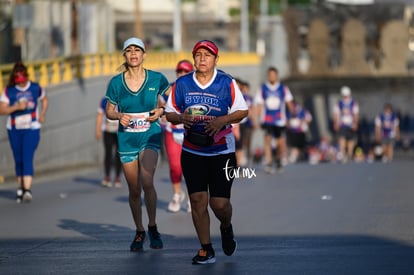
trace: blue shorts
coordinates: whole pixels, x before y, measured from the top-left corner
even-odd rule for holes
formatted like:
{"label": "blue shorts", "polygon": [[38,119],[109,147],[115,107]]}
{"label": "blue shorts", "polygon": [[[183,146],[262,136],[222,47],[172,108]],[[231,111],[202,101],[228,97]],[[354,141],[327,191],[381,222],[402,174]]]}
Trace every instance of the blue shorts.
{"label": "blue shorts", "polygon": [[140,152],[133,154],[124,154],[120,156],[120,161],[123,163],[127,163],[132,162],[138,160],[139,156],[141,152],[147,149],[150,149],[156,152],[158,152],[159,148],[150,146],[147,146],[147,147],[140,151]]}

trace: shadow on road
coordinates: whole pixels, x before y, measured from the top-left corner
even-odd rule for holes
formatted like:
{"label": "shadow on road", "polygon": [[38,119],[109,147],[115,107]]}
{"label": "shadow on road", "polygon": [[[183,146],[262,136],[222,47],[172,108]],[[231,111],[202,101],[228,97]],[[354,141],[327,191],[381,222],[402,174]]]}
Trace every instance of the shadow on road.
{"label": "shadow on road", "polygon": [[30,270],[40,274],[44,271],[51,274],[96,274],[100,272],[104,274],[137,274],[139,269],[139,274],[166,274],[173,272],[180,274],[316,274],[414,274],[414,247],[392,240],[370,236],[356,235],[308,236],[304,235],[292,236],[238,236],[238,252],[232,257],[225,256],[221,250],[221,241],[217,236],[211,240],[216,251],[217,262],[213,265],[205,266],[191,266],[191,259],[199,247],[196,236],[178,237],[161,232],[165,246],[163,250],[153,250],[148,247],[148,239],[144,245],[144,253],[129,253],[129,246],[134,234],[133,229],[112,224],[88,223],[70,219],[62,219],[58,226],[63,229],[80,233],[85,237],[38,239],[0,239],[0,274],[20,273],[28,275]]}
{"label": "shadow on road", "polygon": [[0,197],[5,198],[11,200],[15,200],[16,198],[16,191],[14,190],[0,190]]}
{"label": "shadow on road", "polygon": [[73,178],[73,181],[77,183],[83,183],[90,184],[95,186],[99,186],[101,183],[101,179],[85,177],[82,177],[78,176]]}

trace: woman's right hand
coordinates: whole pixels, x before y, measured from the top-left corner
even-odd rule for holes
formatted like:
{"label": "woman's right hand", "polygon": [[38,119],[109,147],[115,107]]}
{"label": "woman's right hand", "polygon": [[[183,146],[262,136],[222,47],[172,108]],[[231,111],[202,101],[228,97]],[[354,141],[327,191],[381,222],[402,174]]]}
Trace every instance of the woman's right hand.
{"label": "woman's right hand", "polygon": [[131,116],[126,114],[120,113],[119,119],[119,123],[123,126],[126,127],[128,126],[130,122]]}
{"label": "woman's right hand", "polygon": [[16,110],[25,110],[27,108],[28,104],[28,102],[26,101],[19,101],[14,105],[16,106]]}
{"label": "woman's right hand", "polygon": [[179,115],[179,120],[180,124],[184,124],[184,127],[187,128],[191,128],[191,127],[193,124],[193,116],[188,114],[179,114],[178,117]]}

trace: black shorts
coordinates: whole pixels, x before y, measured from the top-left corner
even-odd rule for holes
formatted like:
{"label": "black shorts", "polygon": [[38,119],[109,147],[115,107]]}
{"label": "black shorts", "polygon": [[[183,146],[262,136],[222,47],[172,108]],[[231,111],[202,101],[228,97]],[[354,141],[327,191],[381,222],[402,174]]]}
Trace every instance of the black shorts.
{"label": "black shorts", "polygon": [[346,127],[342,127],[339,129],[338,136],[338,137],[342,137],[346,139],[348,141],[354,140],[356,137],[356,130],[355,132],[352,128]]}
{"label": "black shorts", "polygon": [[185,179],[189,195],[196,192],[209,192],[210,197],[219,197],[230,198],[233,179],[232,177],[226,177],[231,174],[226,167],[232,167],[236,168],[236,161],[235,154],[233,153],[223,155],[211,156],[202,156],[190,153],[183,150],[181,154],[181,162],[183,174]]}
{"label": "black shorts", "polygon": [[265,130],[265,133],[270,135],[274,137],[275,138],[280,138],[284,134],[286,127],[283,126],[283,127],[272,125],[266,124],[262,124],[262,129]]}
{"label": "black shorts", "polygon": [[301,132],[292,132],[288,130],[287,133],[287,142],[289,146],[297,148],[302,149],[306,147],[306,137],[305,133]]}

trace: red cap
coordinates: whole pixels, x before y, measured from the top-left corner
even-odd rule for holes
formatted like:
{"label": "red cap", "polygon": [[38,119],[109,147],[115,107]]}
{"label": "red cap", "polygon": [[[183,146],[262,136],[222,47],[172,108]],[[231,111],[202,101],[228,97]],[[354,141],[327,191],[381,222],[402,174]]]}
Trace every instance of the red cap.
{"label": "red cap", "polygon": [[217,47],[212,41],[208,40],[202,40],[198,42],[197,42],[193,48],[192,54],[194,55],[199,48],[204,48],[206,49],[216,56],[218,55],[218,51],[219,51]]}
{"label": "red cap", "polygon": [[16,84],[25,83],[28,79],[28,78],[24,72],[16,72],[14,76],[14,81]]}
{"label": "red cap", "polygon": [[190,72],[194,70],[193,66],[191,62],[187,60],[182,60],[180,61],[179,61],[176,68],[176,72],[183,70],[183,71]]}

